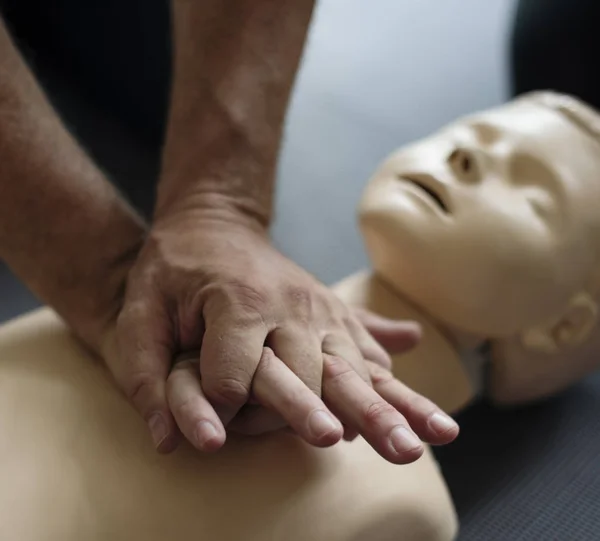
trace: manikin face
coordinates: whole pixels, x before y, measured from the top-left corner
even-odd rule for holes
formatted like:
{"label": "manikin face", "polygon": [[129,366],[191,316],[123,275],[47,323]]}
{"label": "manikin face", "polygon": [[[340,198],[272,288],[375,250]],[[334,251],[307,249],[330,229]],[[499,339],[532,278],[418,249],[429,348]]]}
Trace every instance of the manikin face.
{"label": "manikin face", "polygon": [[598,261],[596,236],[600,222],[600,145],[559,113],[529,100],[518,100],[513,103],[460,120],[430,137],[394,153],[377,171],[366,188],[360,207],[361,226],[368,251],[376,271],[393,286],[435,317],[455,328],[489,337],[506,336],[560,316],[570,298],[585,287]]}

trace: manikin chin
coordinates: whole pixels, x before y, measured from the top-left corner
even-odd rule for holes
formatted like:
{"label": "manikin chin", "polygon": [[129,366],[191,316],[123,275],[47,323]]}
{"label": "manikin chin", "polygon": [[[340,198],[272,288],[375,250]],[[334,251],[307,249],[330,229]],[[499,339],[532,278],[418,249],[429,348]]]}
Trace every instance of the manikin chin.
{"label": "manikin chin", "polygon": [[336,287],[339,294],[350,302],[362,304],[391,317],[411,317],[424,324],[424,342],[412,354],[395,360],[394,370],[401,379],[454,412],[481,392],[497,403],[511,404],[537,399],[562,390],[595,368],[600,342],[598,327],[598,299],[600,275],[600,116],[585,105],[569,97],[546,92],[527,95],[507,105],[463,118],[430,137],[393,153],[378,169],[366,187],[359,209],[360,223],[373,271],[346,279]]}

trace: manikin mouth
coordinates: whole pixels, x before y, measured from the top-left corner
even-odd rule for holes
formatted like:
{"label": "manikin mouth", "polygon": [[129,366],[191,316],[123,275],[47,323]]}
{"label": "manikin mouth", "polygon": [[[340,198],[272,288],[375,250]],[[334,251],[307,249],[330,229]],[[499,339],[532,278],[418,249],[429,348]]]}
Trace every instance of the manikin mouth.
{"label": "manikin mouth", "polygon": [[440,193],[439,184],[437,181],[428,175],[402,175],[401,179],[411,184],[419,189],[431,199],[433,203],[437,205],[444,213],[448,214],[449,210],[448,206]]}

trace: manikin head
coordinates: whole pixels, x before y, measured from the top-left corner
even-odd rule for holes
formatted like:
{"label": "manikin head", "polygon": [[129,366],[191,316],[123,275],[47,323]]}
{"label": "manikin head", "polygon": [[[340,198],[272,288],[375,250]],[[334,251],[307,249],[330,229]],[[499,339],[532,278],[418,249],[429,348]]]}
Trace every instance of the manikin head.
{"label": "manikin head", "polygon": [[574,98],[547,92],[526,95],[504,106],[463,118],[425,139],[393,153],[374,174],[365,191],[360,206],[360,225],[375,272],[401,293],[445,326],[487,340],[519,339],[526,347],[551,353],[585,341],[598,318],[597,291],[600,281],[600,115]]}

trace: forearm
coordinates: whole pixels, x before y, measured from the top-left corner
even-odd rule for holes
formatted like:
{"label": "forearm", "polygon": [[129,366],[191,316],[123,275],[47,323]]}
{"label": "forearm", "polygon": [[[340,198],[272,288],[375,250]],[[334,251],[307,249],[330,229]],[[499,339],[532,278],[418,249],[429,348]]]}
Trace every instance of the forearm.
{"label": "forearm", "polygon": [[173,207],[217,206],[221,204],[236,207],[267,225],[271,216],[274,180],[286,111],[303,49],[315,0],[172,0],[175,42],[174,77],[170,115],[163,161],[163,173],[159,187],[157,211],[158,215]]}
{"label": "forearm", "polygon": [[103,320],[112,316],[122,289],[131,258],[142,240],[144,225],[66,131],[48,103],[2,26],[0,30],[0,255],[35,294],[58,311],[84,339],[92,340]]}

